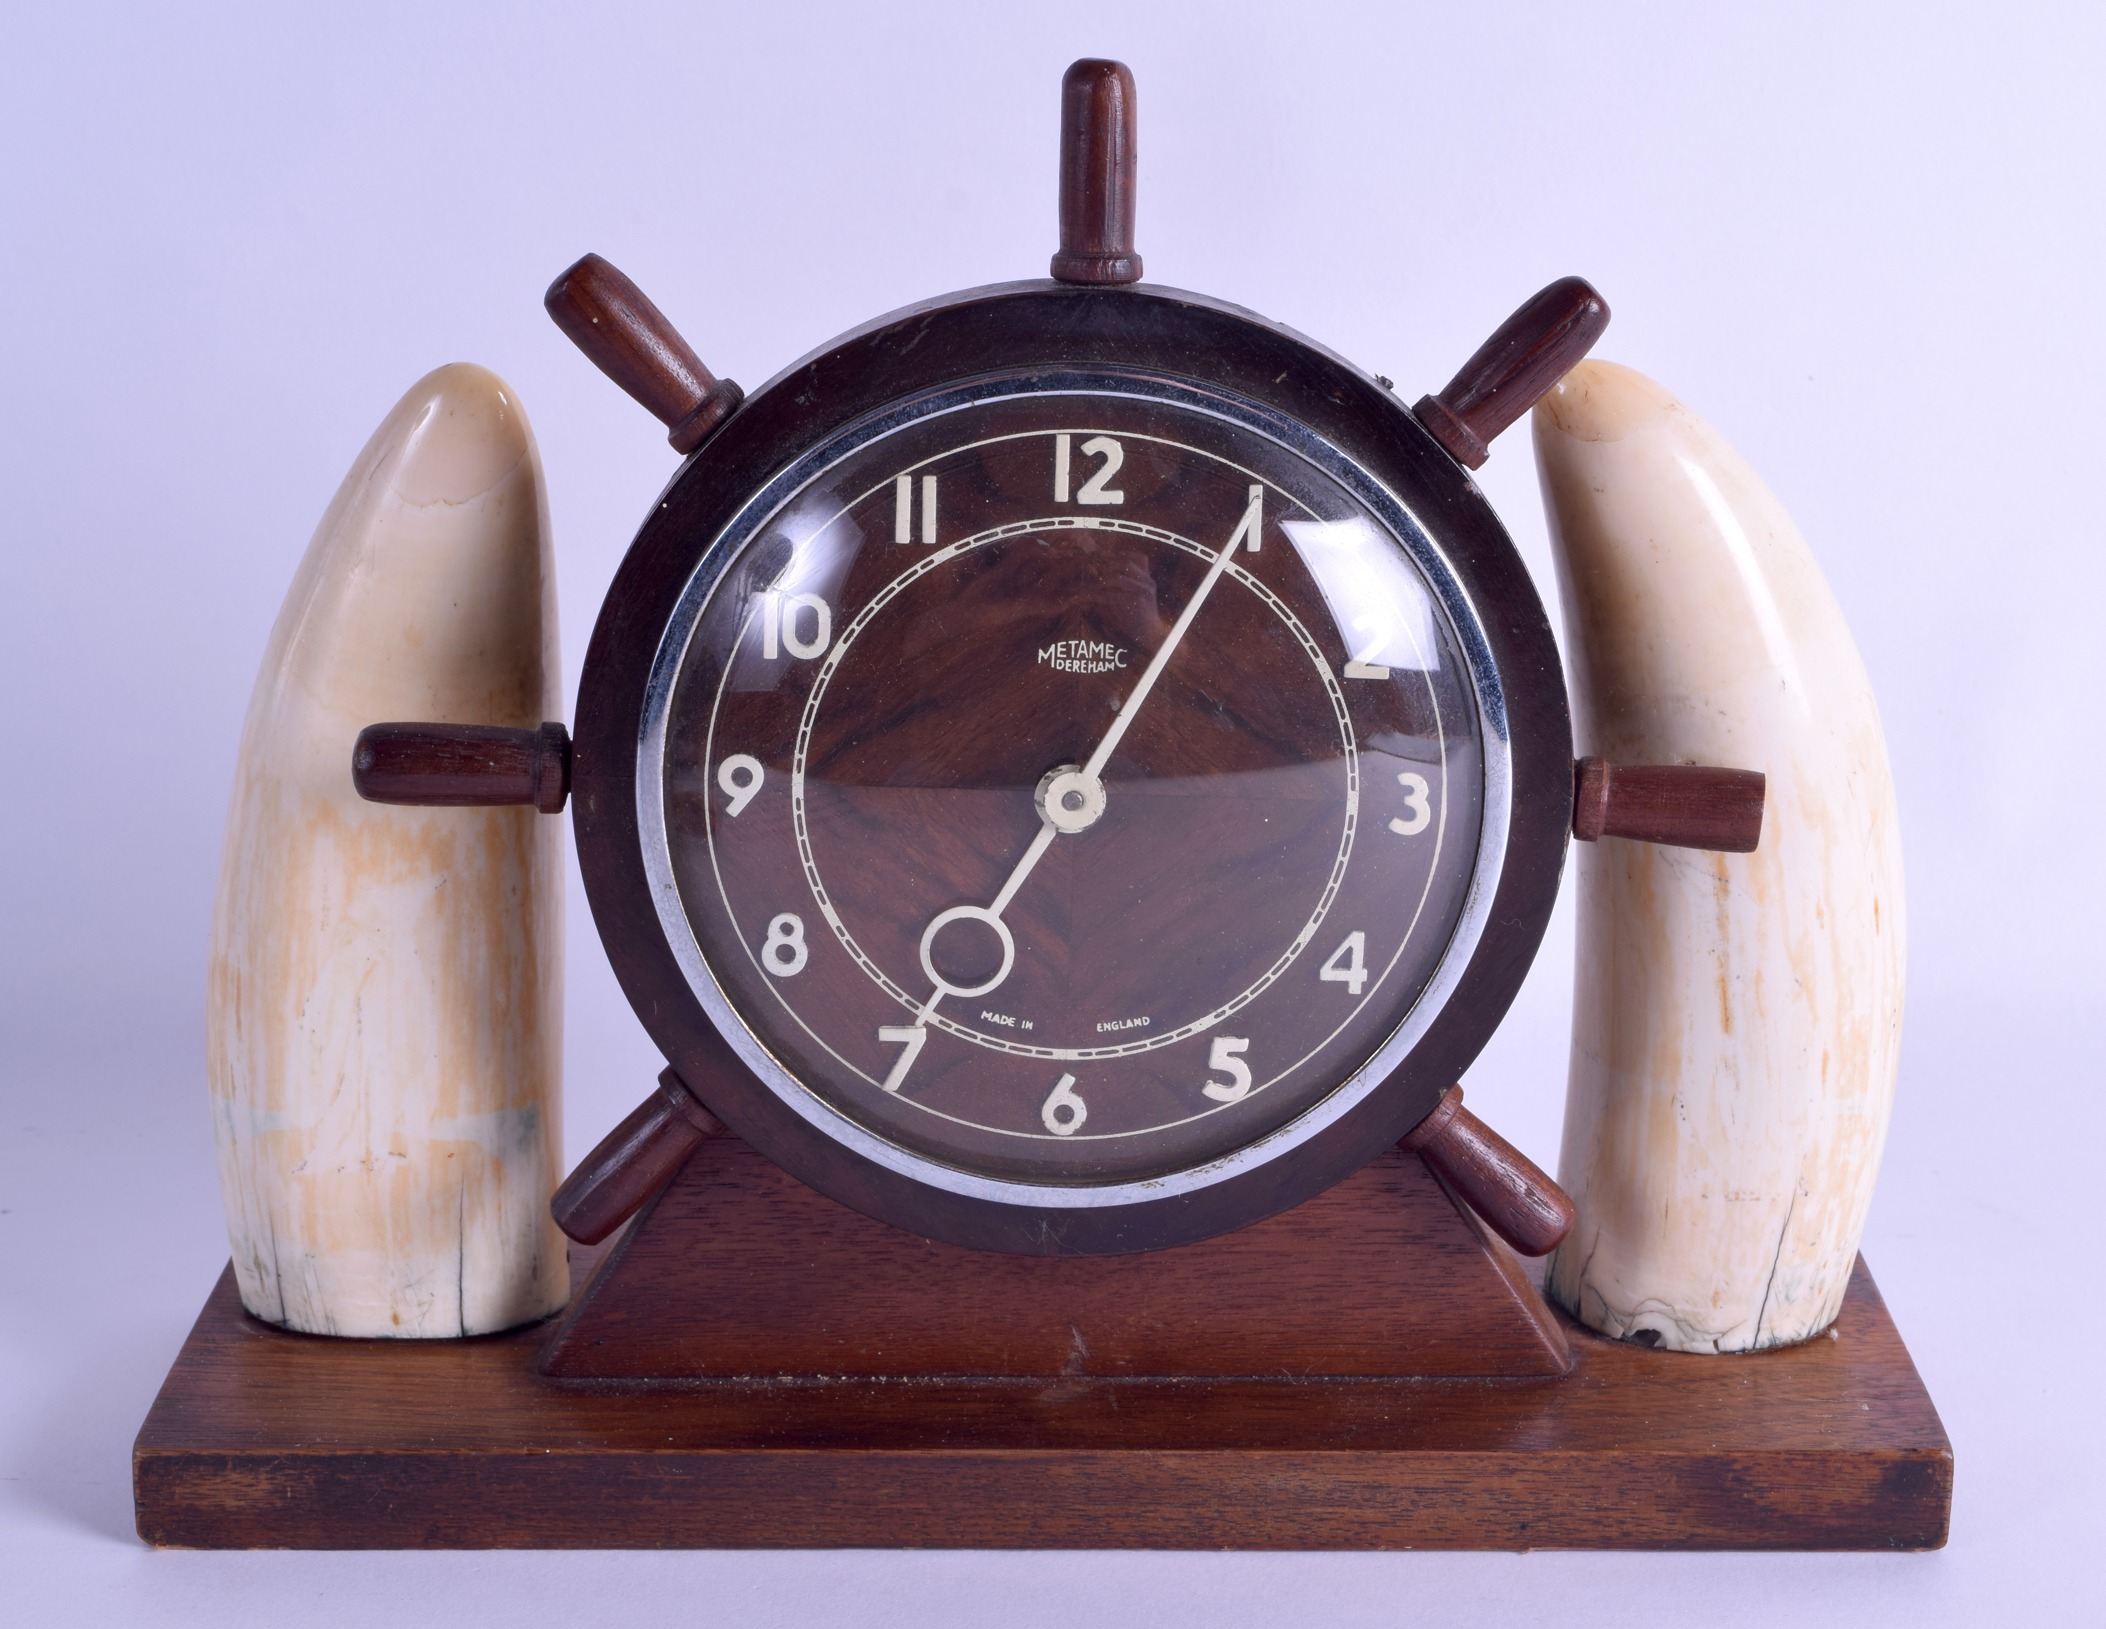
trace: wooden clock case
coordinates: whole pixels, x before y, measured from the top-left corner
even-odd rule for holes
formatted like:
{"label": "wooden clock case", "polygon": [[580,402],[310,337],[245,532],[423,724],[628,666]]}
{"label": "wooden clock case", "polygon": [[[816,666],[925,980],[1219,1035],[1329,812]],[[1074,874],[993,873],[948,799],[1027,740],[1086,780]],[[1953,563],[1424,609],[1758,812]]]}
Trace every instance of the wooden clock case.
{"label": "wooden clock case", "polygon": [[[1558,653],[1537,595],[1465,469],[1569,364],[1572,314],[1525,307],[1445,391],[1406,413],[1380,383],[1286,330],[1216,301],[1132,284],[1132,78],[1114,63],[1078,63],[1064,88],[1063,245],[1052,281],[982,289],[883,318],[796,365],[743,408],[624,279],[594,358],[666,421],[682,453],[708,442],[709,481],[676,479],[620,569],[588,649],[574,752],[562,728],[361,738],[361,785],[424,802],[575,802],[579,857],[607,950],[627,994],[675,1068],[557,1197],[575,1246],[572,1306],[550,1325],[456,1342],[341,1341],[290,1334],[248,1318],[224,1274],[142,1429],[133,1456],[139,1531],[150,1543],[205,1547],[770,1546],[1922,1548],[1943,1544],[1953,1467],[1943,1430],[1862,1262],[1831,1337],[1741,1358],[1699,1358],[1606,1341],[1555,1312],[1502,1234],[1541,1251],[1564,1230],[1552,1184],[1463,1111],[1453,1085],[1518,990],[1553,904],[1567,833],[1752,847],[1760,778],[1573,764]],[[1151,369],[1241,391],[1346,447],[1421,508],[1477,594],[1507,682],[1515,780],[1513,829],[1494,916],[1464,982],[1393,1091],[1239,1190],[1110,1220],[1066,1254],[856,1160],[777,1108],[701,1015],[663,940],[636,858],[635,731],[651,651],[703,538],[790,456],[861,413],[961,378],[1049,366]]]}
{"label": "wooden clock case", "polygon": [[[605,949],[630,1001],[681,1078],[740,1138],[824,1192],[913,1233],[1014,1253],[1126,1251],[1180,1245],[1284,1210],[1328,1188],[1420,1124],[1496,1030],[1533,959],[1555,900],[1569,828],[1573,778],[1570,725],[1557,647],[1544,609],[1511,542],[1468,476],[1384,387],[1349,364],[1273,323],[1206,297],[1145,286],[1097,287],[1046,280],[971,291],[887,316],[796,365],[745,401],[654,506],[615,577],[588,648],[579,696],[572,774],[578,859]],[[1228,403],[1258,403],[1343,451],[1422,517],[1478,611],[1502,689],[1511,792],[1504,857],[1485,927],[1459,983],[1403,1067],[1348,1114],[1274,1160],[1170,1202],[1051,1211],[969,1198],[926,1186],[860,1156],[789,1109],[740,1062],[697,1002],[665,939],[643,863],[637,812],[638,723],[661,633],[697,568],[700,543],[721,536],[753,492],[845,426],[970,382],[1050,383],[1075,372],[1145,382],[1166,377]]]}

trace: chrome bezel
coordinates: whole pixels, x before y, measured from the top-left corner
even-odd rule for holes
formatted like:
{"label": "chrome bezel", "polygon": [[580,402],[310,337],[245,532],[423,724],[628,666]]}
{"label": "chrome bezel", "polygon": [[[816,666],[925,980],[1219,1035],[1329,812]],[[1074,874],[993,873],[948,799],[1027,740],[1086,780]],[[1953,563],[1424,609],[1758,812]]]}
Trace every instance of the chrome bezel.
{"label": "chrome bezel", "polygon": [[[1482,620],[1449,558],[1407,503],[1346,452],[1280,412],[1233,393],[1115,369],[1018,369],[906,397],[847,425],[781,470],[749,498],[703,553],[684,585],[654,653],[640,721],[634,791],[643,866],[662,933],[694,996],[737,1056],[777,1098],[821,1134],[887,1170],[933,1188],[980,1201],[1034,1209],[1073,1210],[1127,1206],[1205,1190],[1274,1161],[1351,1113],[1404,1063],[1453,995],[1483,936],[1505,865],[1513,808],[1513,774],[1506,699]],[[1478,719],[1484,778],[1481,820],[1474,869],[1464,905],[1433,975],[1396,1029],[1363,1067],[1296,1117],[1235,1150],[1173,1173],[1108,1183],[1030,1182],[985,1176],[904,1148],[849,1117],[792,1075],[745,1023],[713,974],[700,948],[674,880],[664,802],[665,729],[677,677],[712,596],[743,552],[794,498],[828,470],[907,426],[1007,397],[1063,395],[1125,398],[1213,417],[1265,438],[1343,486],[1401,542],[1423,574],[1467,664]]]}

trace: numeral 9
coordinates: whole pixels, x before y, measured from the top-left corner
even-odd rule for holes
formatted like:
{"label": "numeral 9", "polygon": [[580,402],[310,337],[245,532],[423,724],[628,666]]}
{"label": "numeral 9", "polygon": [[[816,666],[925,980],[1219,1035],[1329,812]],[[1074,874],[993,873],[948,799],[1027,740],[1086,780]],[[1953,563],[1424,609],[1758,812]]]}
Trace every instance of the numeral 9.
{"label": "numeral 9", "polygon": [[717,775],[718,785],[730,799],[726,812],[731,818],[739,816],[760,790],[765,778],[764,768],[756,758],[747,754],[735,754],[723,760]]}

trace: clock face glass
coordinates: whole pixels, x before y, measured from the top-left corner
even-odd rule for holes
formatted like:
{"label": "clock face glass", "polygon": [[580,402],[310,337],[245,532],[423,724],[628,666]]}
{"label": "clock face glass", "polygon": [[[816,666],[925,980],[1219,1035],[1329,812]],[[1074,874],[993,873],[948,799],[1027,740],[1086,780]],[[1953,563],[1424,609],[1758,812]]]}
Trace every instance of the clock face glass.
{"label": "clock face glass", "polygon": [[981,1177],[1042,1184],[1131,1183],[1203,1167],[1298,1118],[1368,1067],[1427,990],[1463,914],[1479,849],[1485,777],[1479,714],[1461,646],[1411,549],[1316,461],[1252,427],[1185,402],[1116,393],[1015,391],[928,413],[856,442],[774,506],[722,571],[670,657],[655,789],[662,805],[661,893],[728,1007],[786,1080],[900,1151]]}

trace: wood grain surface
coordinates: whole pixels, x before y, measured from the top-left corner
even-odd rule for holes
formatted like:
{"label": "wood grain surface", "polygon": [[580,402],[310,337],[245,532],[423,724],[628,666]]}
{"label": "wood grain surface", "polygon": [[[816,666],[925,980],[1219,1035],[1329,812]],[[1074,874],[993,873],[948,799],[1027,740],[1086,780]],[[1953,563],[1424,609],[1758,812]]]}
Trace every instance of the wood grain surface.
{"label": "wood grain surface", "polygon": [[1693,765],[1612,765],[1597,757],[1584,757],[1575,765],[1574,836],[1584,842],[1614,836],[1666,845],[1734,853],[1752,853],[1759,845],[1766,799],[1766,777],[1762,772]]}
{"label": "wood grain surface", "polygon": [[1476,469],[1488,459],[1490,442],[1528,411],[1589,350],[1609,323],[1606,301],[1584,279],[1567,276],[1541,289],[1502,323],[1440,393],[1422,398],[1412,410],[1420,422],[1465,468]]}
{"label": "wood grain surface", "polygon": [[658,308],[625,274],[597,254],[588,253],[561,274],[547,291],[543,302],[552,319],[606,375],[668,427],[668,442],[683,455],[693,452],[716,431],[744,398],[739,386],[712,373]]}
{"label": "wood grain surface", "polygon": [[550,1201],[551,1216],[567,1236],[581,1244],[594,1245],[606,1239],[670,1180],[702,1141],[721,1132],[722,1126],[696,1101],[672,1069],[663,1070],[653,1093],[610,1132],[563,1181]]}
{"label": "wood grain surface", "polygon": [[[591,637],[578,694],[574,804],[580,870],[615,973],[660,1050],[704,1103],[739,1137],[832,1198],[920,1234],[1017,1254],[1127,1252],[1187,1243],[1289,1208],[1390,1149],[1467,1069],[1524,979],[1555,900],[1571,819],[1572,755],[1559,655],[1528,573],[1476,487],[1391,392],[1288,332],[1202,297],[1143,286],[1108,288],[1043,282],[971,291],[898,313],[843,339],[758,391],[664,492],[623,561]],[[664,935],[635,817],[638,731],[654,652],[701,559],[758,485],[870,414],[919,393],[997,375],[1034,377],[1047,366],[1188,377],[1306,425],[1422,513],[1439,515],[1442,553],[1482,616],[1490,657],[1504,677],[1514,794],[1507,843],[1487,923],[1450,998],[1384,1087],[1279,1158],[1202,1187],[1117,1206],[1038,1208],[939,1191],[860,1153],[789,1107],[742,1065],[701,1007]]]}
{"label": "wood grain surface", "polygon": [[1559,1375],[1571,1358],[1557,1322],[1513,1258],[1407,1154],[1394,1151],[1303,1206],[1247,1229],[1170,1251],[1104,1257],[1009,1257],[918,1238],[828,1201],[728,1136],[704,1144],[579,1288],[540,1360],[545,1372],[567,1378],[723,1379],[757,1375],[924,1377],[954,1373],[1009,1377]]}
{"label": "wood grain surface", "polygon": [[362,729],[353,747],[352,768],[353,787],[366,801],[411,806],[497,806],[532,804],[545,813],[561,813],[569,794],[571,747],[564,725],[548,721],[535,730],[494,726],[382,721]]}
{"label": "wood grain surface", "polygon": [[1144,263],[1134,250],[1137,162],[1137,116],[1135,84],[1129,68],[1115,61],[1087,59],[1072,64],[1063,79],[1059,185],[1060,248],[1051,261],[1051,275],[1062,282],[1122,286],[1140,280]]}
{"label": "wood grain surface", "polygon": [[340,1341],[286,1334],[245,1317],[229,1274],[214,1291],[138,1437],[133,1458],[138,1531],[153,1545],[212,1548],[889,1547],[1924,1549],[1945,1543],[1953,1475],[1952,1447],[1872,1280],[1860,1262],[1833,1339],[1739,1357],[1694,1357],[1610,1342],[1567,1325],[1576,1365],[1560,1380],[955,1380],[623,1387],[545,1382],[530,1372],[541,1330],[461,1342]]}
{"label": "wood grain surface", "polygon": [[1404,1139],[1401,1147],[1418,1155],[1447,1185],[1451,1186],[1501,1239],[1525,1256],[1544,1257],[1568,1236],[1576,1216],[1573,1202],[1547,1174],[1463,1106],[1463,1089],[1453,1086],[1432,1113]]}
{"label": "wood grain surface", "polygon": [[[933,419],[835,463],[796,509],[820,514],[797,547],[824,561],[832,635],[824,662],[766,642],[764,600],[732,590],[685,647],[665,712],[662,806],[668,870],[716,984],[772,1058],[815,1096],[894,1145],[952,1168],[1022,1182],[1154,1182],[1255,1143],[1328,1096],[1394,1033],[1447,954],[1470,891],[1484,781],[1467,661],[1443,625],[1428,626],[1425,661],[1338,683],[1365,639],[1335,623],[1342,545],[1294,546],[1307,513],[1353,514],[1351,495],[1205,416],[1129,400],[1027,396]],[[1090,762],[1116,714],[1094,817],[1046,847],[1040,788],[1049,774]],[[1081,468],[1119,454],[1116,514],[1081,509],[1054,486],[1063,448]],[[937,971],[977,994],[945,999],[906,1062],[892,1027],[915,1024]],[[1064,1073],[1089,1124],[1079,1137],[1047,1123],[1042,1106]],[[1367,524],[1350,581],[1406,567]],[[1243,1095],[1218,1096],[1223,1036],[1251,1075]],[[802,943],[786,970],[756,948],[787,926]],[[1206,593],[1224,540],[1261,543]],[[1000,897],[1000,936],[983,921],[931,923]],[[722,774],[740,763],[753,788],[733,814]],[[1337,971],[1347,940],[1369,975]],[[914,524],[939,514],[938,553]],[[762,538],[755,574],[776,570]]]}

